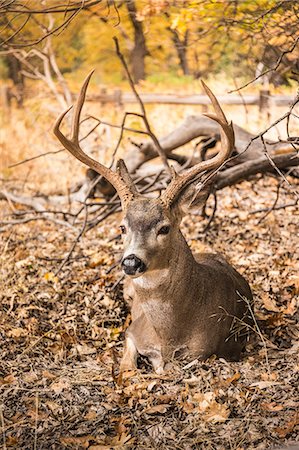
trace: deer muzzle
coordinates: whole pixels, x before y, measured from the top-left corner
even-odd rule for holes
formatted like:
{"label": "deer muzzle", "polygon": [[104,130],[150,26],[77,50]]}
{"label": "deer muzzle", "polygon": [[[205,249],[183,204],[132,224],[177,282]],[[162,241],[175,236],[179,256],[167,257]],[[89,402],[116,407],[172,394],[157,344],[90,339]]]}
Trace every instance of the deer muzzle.
{"label": "deer muzzle", "polygon": [[146,266],[144,262],[134,254],[132,254],[127,256],[122,260],[121,265],[123,270],[126,275],[130,275],[133,276],[139,274],[137,275],[144,273],[146,270]]}

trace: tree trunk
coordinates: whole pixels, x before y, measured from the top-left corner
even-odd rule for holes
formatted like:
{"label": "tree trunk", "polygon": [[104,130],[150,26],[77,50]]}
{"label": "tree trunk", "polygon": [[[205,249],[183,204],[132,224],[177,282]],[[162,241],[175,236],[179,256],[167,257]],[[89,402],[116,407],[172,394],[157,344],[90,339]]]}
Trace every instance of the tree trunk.
{"label": "tree trunk", "polygon": [[141,80],[145,79],[145,58],[149,53],[146,44],[145,36],[144,36],[142,23],[136,19],[137,10],[136,5],[134,0],[126,0],[126,4],[129,15],[134,31],[134,46],[131,55],[132,74],[134,82],[137,83]]}
{"label": "tree trunk", "polygon": [[8,75],[11,80],[12,80],[14,85],[16,89],[16,91],[15,95],[18,107],[22,107],[23,103],[24,95],[24,89],[25,85],[24,81],[24,77],[21,71],[22,69],[20,61],[12,54],[8,54],[5,59],[6,59],[7,64],[8,68]]}
{"label": "tree trunk", "polygon": [[190,71],[189,69],[187,57],[188,35],[188,29],[186,32],[182,41],[180,38],[179,33],[175,30],[174,30],[170,28],[169,29],[172,34],[172,38],[178,57],[181,69],[182,69],[184,75],[190,75]]}

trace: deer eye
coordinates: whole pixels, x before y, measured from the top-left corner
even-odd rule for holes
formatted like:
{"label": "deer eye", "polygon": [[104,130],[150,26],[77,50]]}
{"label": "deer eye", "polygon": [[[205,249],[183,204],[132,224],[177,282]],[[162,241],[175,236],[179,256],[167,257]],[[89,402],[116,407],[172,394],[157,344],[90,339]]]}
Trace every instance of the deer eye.
{"label": "deer eye", "polygon": [[120,228],[121,234],[126,234],[126,227],[123,225],[122,225],[118,228]]}
{"label": "deer eye", "polygon": [[170,230],[170,226],[166,225],[164,226],[163,226],[159,229],[157,234],[160,235],[166,235],[168,234]]}

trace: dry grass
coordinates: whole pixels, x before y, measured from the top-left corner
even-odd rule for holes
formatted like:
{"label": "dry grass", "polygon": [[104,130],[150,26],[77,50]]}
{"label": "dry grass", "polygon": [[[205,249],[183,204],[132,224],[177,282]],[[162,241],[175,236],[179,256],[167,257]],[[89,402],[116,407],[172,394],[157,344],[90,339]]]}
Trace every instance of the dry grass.
{"label": "dry grass", "polygon": [[[118,376],[118,366],[123,346],[123,333],[128,323],[128,308],[123,299],[121,283],[114,287],[120,275],[118,267],[110,273],[111,266],[117,261],[121,251],[120,241],[111,239],[117,234],[116,215],[83,237],[70,262],[56,278],[53,274],[76,236],[76,231],[69,231],[49,222],[33,222],[8,228],[0,237],[0,260],[1,268],[0,291],[1,302],[0,323],[1,346],[0,383],[0,416],[2,448],[42,449],[87,448],[95,450],[115,448],[206,449],[265,449],[283,442],[298,441],[299,422],[298,297],[298,210],[290,208],[273,212],[258,225],[262,213],[249,214],[258,209],[271,206],[276,196],[277,180],[271,177],[257,182],[247,182],[219,193],[217,218],[206,235],[201,234],[204,224],[196,216],[184,220],[183,229],[193,250],[213,249],[223,253],[249,281],[255,293],[255,313],[261,332],[256,332],[248,345],[242,361],[234,363],[213,359],[188,365],[173,363],[162,377],[155,376],[145,361],[140,361],[140,370],[121,381]],[[5,188],[27,193],[64,191],[83,175],[83,168],[67,156],[63,154],[42,159],[3,173],[3,184]],[[41,111],[37,105],[34,118],[28,114],[25,119],[21,111],[15,112],[3,140],[5,165],[38,153],[58,148],[49,133],[54,113]],[[168,132],[185,114],[186,110],[160,107],[151,109],[151,120],[157,124],[158,136]],[[104,152],[115,140],[115,132],[106,130],[100,141]],[[119,120],[119,110],[98,110],[93,106],[98,116]],[[292,192],[286,187],[281,190],[280,205],[293,200]],[[0,209],[8,211],[8,203],[1,201]]]}
{"label": "dry grass", "polygon": [[[1,169],[2,175],[6,180],[18,178],[26,185],[22,187],[30,192],[38,191],[46,195],[59,192],[66,194],[71,187],[84,176],[84,169],[81,164],[76,161],[64,152],[50,155],[29,162],[18,168],[9,169],[10,165],[43,153],[57,151],[60,147],[52,132],[53,124],[60,111],[58,107],[40,85],[40,90],[27,100],[23,111],[12,107],[10,114],[1,114],[2,119],[0,135],[1,163]],[[161,137],[167,134],[177,127],[188,115],[199,114],[203,111],[203,106],[189,105],[174,106],[164,105],[148,105],[147,110],[151,124],[157,136]],[[286,111],[286,107],[272,107],[268,118],[261,118],[257,107],[226,106],[225,110],[229,118],[235,123],[254,133],[261,132],[271,123],[283,115]],[[119,130],[102,124],[91,137],[85,141],[84,148],[106,163],[110,161],[111,154],[119,135]],[[111,104],[102,106],[95,103],[87,103],[85,110],[86,112],[112,124],[120,125],[125,111],[139,112],[138,105],[128,105],[125,109]],[[127,150],[132,147],[130,140],[140,142],[140,135],[125,133],[118,155],[125,158]],[[286,123],[283,122],[271,130],[265,137],[271,139],[286,138]],[[139,118],[130,117],[127,124],[130,128],[145,129]],[[83,136],[94,126],[95,122],[91,121],[82,125],[81,130]],[[290,120],[290,132],[296,135],[297,123]],[[216,82],[217,92],[222,92]],[[91,87],[90,92],[97,92]]]}

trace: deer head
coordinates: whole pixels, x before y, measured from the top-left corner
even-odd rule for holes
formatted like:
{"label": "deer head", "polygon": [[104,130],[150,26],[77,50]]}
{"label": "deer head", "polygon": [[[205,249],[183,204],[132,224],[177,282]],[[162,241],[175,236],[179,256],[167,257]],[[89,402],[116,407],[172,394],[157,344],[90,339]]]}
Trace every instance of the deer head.
{"label": "deer head", "polygon": [[71,137],[67,139],[60,129],[61,123],[71,107],[59,116],[54,127],[54,133],[63,145],[72,155],[108,180],[115,188],[120,198],[123,212],[123,220],[120,227],[124,242],[124,253],[122,261],[122,267],[125,274],[135,278],[147,272],[162,269],[166,269],[169,263],[171,249],[181,237],[179,227],[181,219],[190,207],[204,203],[209,193],[209,186],[204,183],[198,184],[199,177],[204,172],[210,174],[221,166],[230,155],[234,145],[234,134],[232,124],[228,122],[215,96],[203,82],[203,86],[213,105],[216,115],[206,115],[219,123],[221,130],[221,149],[212,159],[201,162],[179,174],[172,169],[172,178],[165,190],[159,198],[151,199],[140,194],[135,186],[123,160],[118,160],[115,172],[84,153],[79,144],[79,131],[81,111],[84,103],[88,85],[93,72],[91,72],[84,81],[74,109],[73,116]]}

